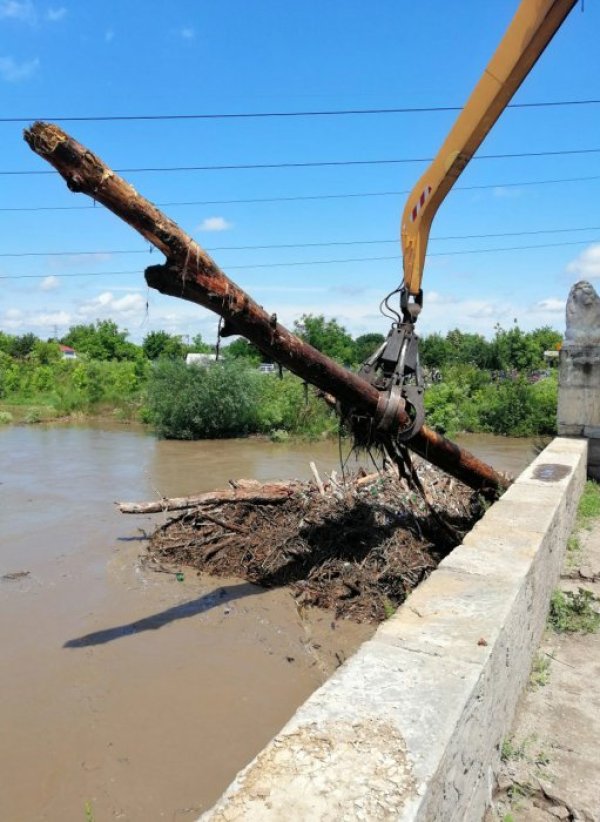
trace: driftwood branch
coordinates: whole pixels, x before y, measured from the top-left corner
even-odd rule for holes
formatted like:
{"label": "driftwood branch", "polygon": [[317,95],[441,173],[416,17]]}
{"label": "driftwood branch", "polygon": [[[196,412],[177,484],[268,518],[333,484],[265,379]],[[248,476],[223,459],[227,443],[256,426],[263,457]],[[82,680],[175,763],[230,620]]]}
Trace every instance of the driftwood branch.
{"label": "driftwood branch", "polygon": [[[346,407],[371,417],[375,415],[380,395],[376,388],[322,354],[286,329],[225,275],[215,262],[190,236],[114,172],[98,157],[54,124],[37,122],[24,132],[25,139],[34,152],[50,163],[62,175],[71,191],[85,193],[123,219],[166,256],[166,264],[147,267],[145,274],[147,284],[165,294],[191,301],[210,309],[225,319],[225,333],[245,336],[264,353],[319,389],[332,395]],[[508,485],[503,476],[465,450],[425,426],[408,444],[415,452],[473,488],[494,494]],[[397,413],[396,421],[402,429],[410,421],[403,409]]]}
{"label": "driftwood branch", "polygon": [[291,483],[271,483],[269,484],[220,490],[184,497],[164,498],[147,502],[124,502],[116,503],[121,513],[136,514],[144,514],[183,510],[196,507],[244,502],[257,504],[274,503],[288,499],[295,493],[296,487]]}

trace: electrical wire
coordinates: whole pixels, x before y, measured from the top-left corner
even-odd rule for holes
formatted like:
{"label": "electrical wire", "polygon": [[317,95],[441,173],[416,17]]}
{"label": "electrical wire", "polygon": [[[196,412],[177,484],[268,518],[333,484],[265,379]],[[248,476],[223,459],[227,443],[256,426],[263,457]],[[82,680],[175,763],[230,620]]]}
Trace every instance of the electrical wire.
{"label": "electrical wire", "polygon": [[[400,253],[395,255],[338,259],[300,261],[269,263],[263,263],[227,266],[227,270],[247,270],[320,265],[341,264],[365,262],[400,260]],[[542,249],[549,248],[591,244],[600,242],[598,237],[584,240],[553,243],[477,249],[470,249],[428,253],[427,257],[470,255],[484,253],[493,253],[520,250]],[[38,279],[50,276],[58,278],[105,276],[132,274],[141,274],[140,269],[134,270],[106,272],[73,272],[58,274],[40,274],[0,275],[0,280]]]}
{"label": "electrical wire", "polygon": [[[13,116],[0,118],[0,123],[27,123],[37,121],[68,122],[106,122],[161,121],[212,120],[283,118],[347,116],[406,114],[415,114],[462,111],[464,106],[437,106],[363,108],[283,111],[195,113],[124,115],[95,115],[36,117],[25,117]],[[505,107],[509,109],[547,108],[594,105],[600,104],[600,99],[579,99],[577,100],[568,100],[510,103]]]}
{"label": "electrical wire", "polygon": [[[410,190],[391,190],[393,191],[356,192],[333,194],[282,196],[271,197],[184,201],[169,201],[156,203],[156,207],[180,207],[214,205],[230,205],[304,201],[396,196],[402,196],[410,194]],[[554,178],[541,180],[509,182],[463,186],[456,186],[449,192],[449,196],[457,191],[488,190],[518,187],[523,187],[600,180],[600,175],[591,175],[578,177]],[[101,211],[96,204],[80,206],[46,206],[0,207],[0,212],[33,212],[56,211],[95,210]]]}
{"label": "electrical wire", "polygon": [[[191,166],[160,166],[116,168],[112,170],[117,173],[162,173],[212,171],[265,170],[302,168],[364,166],[408,164],[433,162],[433,157],[424,158],[396,158],[357,160],[308,161],[296,162],[268,163],[255,163]],[[596,154],[600,152],[600,148],[587,148],[583,149],[567,149],[530,152],[521,152],[475,155],[471,161],[505,159]],[[54,170],[38,169],[40,170],[0,170],[0,176],[42,176],[59,174]]]}
{"label": "electrical wire", "polygon": [[[395,244],[399,242],[398,237],[388,239],[379,239],[315,242],[280,244],[271,244],[205,247],[207,252],[226,251],[269,250],[366,245],[389,244]],[[600,230],[600,226],[541,229],[522,231],[456,235],[434,236],[429,238],[429,242],[449,241],[469,239],[479,239],[500,238],[514,236],[530,236]],[[148,249],[130,249],[124,250],[102,249],[100,250],[13,252],[0,252],[0,258],[57,257],[112,255],[135,255],[153,253]]]}

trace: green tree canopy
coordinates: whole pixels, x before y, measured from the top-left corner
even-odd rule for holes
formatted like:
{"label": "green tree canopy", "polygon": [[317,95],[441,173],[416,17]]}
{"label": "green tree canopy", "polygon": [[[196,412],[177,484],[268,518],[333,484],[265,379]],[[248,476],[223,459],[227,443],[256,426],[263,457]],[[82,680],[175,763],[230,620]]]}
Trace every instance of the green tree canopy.
{"label": "green tree canopy", "polygon": [[495,335],[492,345],[492,367],[502,370],[529,370],[539,367],[543,362],[543,350],[532,334],[523,332],[515,322],[512,328],[505,330],[499,325],[495,325]]}
{"label": "green tree canopy", "polygon": [[323,315],[304,314],[299,321],[294,322],[294,331],[300,337],[322,353],[347,365],[353,364],[355,357],[355,349],[354,342],[350,334],[333,318],[326,320]]}
{"label": "green tree canopy", "polygon": [[428,368],[442,368],[449,362],[451,355],[451,349],[449,344],[445,338],[439,333],[434,333],[420,339],[419,347],[421,364]]}
{"label": "green tree canopy", "polygon": [[222,348],[221,351],[224,359],[229,361],[236,360],[244,361],[248,364],[257,365],[261,362],[266,359],[259,349],[243,337],[240,337]]}
{"label": "green tree canopy", "polygon": [[538,349],[542,360],[544,351],[555,350],[559,347],[562,341],[562,335],[557,331],[549,326],[544,326],[529,333],[531,337]]}
{"label": "green tree canopy", "polygon": [[214,348],[203,340],[202,335],[199,333],[192,338],[191,342],[188,347],[189,352],[204,353],[210,353],[214,351]]}
{"label": "green tree canopy", "polygon": [[490,368],[492,361],[492,353],[490,344],[482,335],[473,333],[465,333],[455,328],[446,335],[446,340],[448,347],[450,362],[475,366],[481,368]]}
{"label": "green tree canopy", "polygon": [[383,335],[379,333],[367,333],[356,338],[354,345],[355,348],[354,357],[356,363],[362,363],[381,346],[385,339]]}
{"label": "green tree canopy", "polygon": [[53,340],[44,341],[36,340],[31,355],[37,364],[44,365],[48,365],[61,359],[61,351],[58,343]]}
{"label": "green tree canopy", "polygon": [[12,336],[7,334],[4,332],[0,331],[0,351],[9,354],[11,346],[12,340]]}
{"label": "green tree canopy", "polygon": [[9,346],[8,352],[14,359],[24,359],[31,354],[38,339],[33,333],[27,333],[23,335],[12,337]]}
{"label": "green tree canopy", "polygon": [[155,360],[161,357],[172,359],[182,359],[187,349],[183,344],[180,337],[175,335],[171,335],[162,330],[148,332],[142,343],[142,348],[148,359]]}
{"label": "green tree canopy", "polygon": [[127,330],[120,331],[116,323],[110,320],[98,320],[94,323],[73,326],[66,335],[62,338],[61,342],[75,349],[77,353],[85,355],[91,359],[103,361],[112,360],[134,360],[139,357],[140,349],[126,339],[128,335]]}

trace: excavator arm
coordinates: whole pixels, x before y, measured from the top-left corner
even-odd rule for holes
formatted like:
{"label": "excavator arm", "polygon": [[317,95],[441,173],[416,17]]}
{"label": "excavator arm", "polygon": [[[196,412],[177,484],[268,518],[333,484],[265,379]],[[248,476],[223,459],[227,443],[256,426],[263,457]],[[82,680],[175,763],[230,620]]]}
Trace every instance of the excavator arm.
{"label": "excavator arm", "polygon": [[432,163],[416,184],[408,198],[401,220],[401,239],[405,289],[409,297],[420,299],[424,265],[430,229],[435,214],[448,193],[564,20],[578,0],[523,0],[496,51]]}
{"label": "excavator arm", "polygon": [[[424,388],[419,361],[418,338],[413,328],[423,303],[422,280],[429,233],[434,216],[446,196],[570,11],[578,0],[522,0],[516,13],[496,51],[434,160],[416,184],[408,198],[401,220],[401,238],[403,261],[403,283],[399,290],[401,314],[393,324],[386,341],[361,367],[360,375],[378,388],[381,394],[375,425],[379,431],[392,433],[400,440],[408,440],[419,431],[424,421],[423,394]],[[400,407],[408,412],[410,423],[401,431],[391,431]]]}

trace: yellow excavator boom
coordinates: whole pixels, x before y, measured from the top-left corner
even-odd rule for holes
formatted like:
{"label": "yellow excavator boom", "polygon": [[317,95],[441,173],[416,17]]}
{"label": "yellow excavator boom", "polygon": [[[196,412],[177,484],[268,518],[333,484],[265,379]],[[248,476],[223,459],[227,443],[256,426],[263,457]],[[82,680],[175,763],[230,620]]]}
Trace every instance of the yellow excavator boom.
{"label": "yellow excavator boom", "polygon": [[404,277],[404,298],[412,297],[418,300],[404,305],[414,319],[419,311],[422,298],[421,286],[429,233],[433,219],[440,205],[492,127],[577,1],[573,0],[523,0],[494,55],[432,163],[416,184],[407,201],[401,220],[401,237]]}
{"label": "yellow excavator boom", "polygon": [[[440,205],[477,149],[558,29],[577,0],[521,0],[518,10],[494,55],[434,160],[411,192],[402,216],[401,230],[404,276],[399,292],[401,315],[389,306],[390,293],[383,303],[396,318],[385,342],[362,364],[359,375],[378,389],[381,396],[374,420],[361,421],[355,414],[355,432],[363,425],[365,442],[370,439],[373,422],[376,430],[390,436],[398,443],[411,439],[420,429],[424,423],[423,379],[414,324],[422,305],[422,277],[429,233],[433,219]],[[400,407],[406,411],[409,420],[401,431],[396,422]]]}

